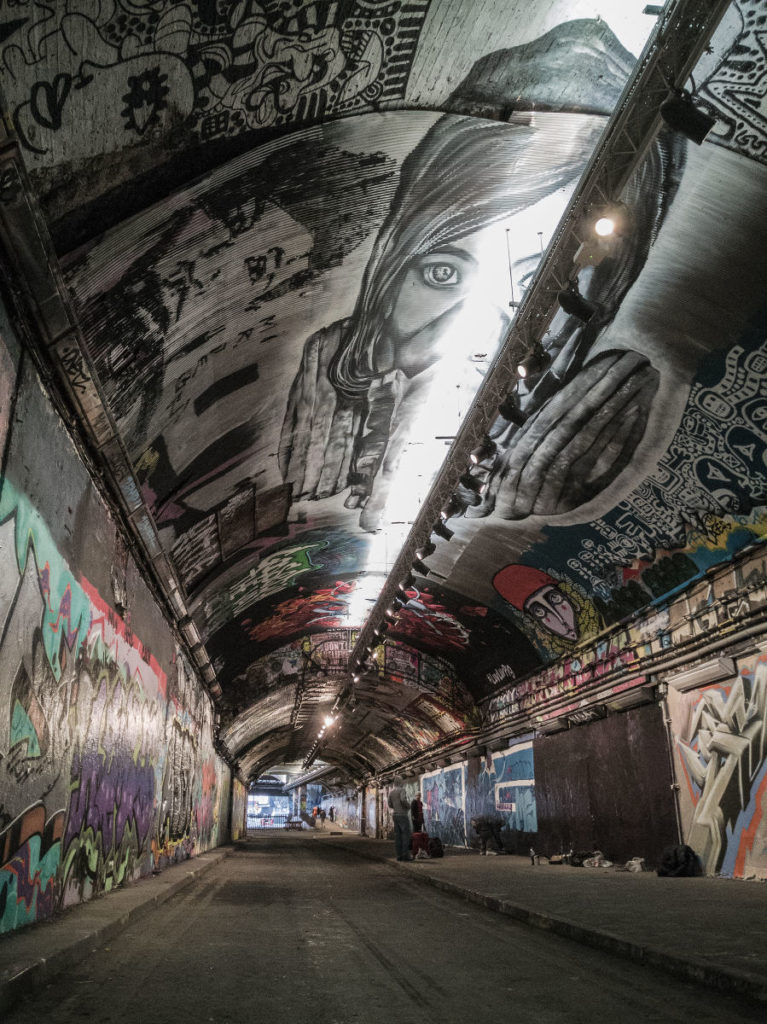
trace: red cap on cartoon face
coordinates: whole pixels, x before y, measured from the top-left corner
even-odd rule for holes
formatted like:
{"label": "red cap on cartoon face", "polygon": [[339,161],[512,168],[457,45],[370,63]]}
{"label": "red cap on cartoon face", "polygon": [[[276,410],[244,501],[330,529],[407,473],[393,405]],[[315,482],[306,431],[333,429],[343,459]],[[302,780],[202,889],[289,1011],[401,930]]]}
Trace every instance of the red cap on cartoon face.
{"label": "red cap on cartoon face", "polygon": [[506,566],[493,577],[493,585],[497,592],[508,602],[520,611],[524,611],[524,604],[531,595],[545,586],[556,585],[557,581],[543,571],[534,567],[518,564],[511,564]]}

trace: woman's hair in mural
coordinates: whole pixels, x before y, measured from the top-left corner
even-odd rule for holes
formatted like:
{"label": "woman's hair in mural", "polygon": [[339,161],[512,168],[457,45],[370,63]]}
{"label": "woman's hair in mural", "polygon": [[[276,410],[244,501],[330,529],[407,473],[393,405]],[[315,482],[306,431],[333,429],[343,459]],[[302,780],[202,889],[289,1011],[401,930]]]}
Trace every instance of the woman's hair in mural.
{"label": "woman's hair in mural", "polygon": [[586,117],[574,128],[572,119],[558,119],[535,126],[532,114],[526,123],[497,122],[448,115],[441,117],[403,163],[399,183],[388,218],[380,231],[368,263],[347,335],[329,367],[330,380],[341,394],[352,399],[363,395],[375,374],[374,351],[392,311],[402,279],[411,259],[434,251],[532,205],[575,179],[605,124],[601,118]]}

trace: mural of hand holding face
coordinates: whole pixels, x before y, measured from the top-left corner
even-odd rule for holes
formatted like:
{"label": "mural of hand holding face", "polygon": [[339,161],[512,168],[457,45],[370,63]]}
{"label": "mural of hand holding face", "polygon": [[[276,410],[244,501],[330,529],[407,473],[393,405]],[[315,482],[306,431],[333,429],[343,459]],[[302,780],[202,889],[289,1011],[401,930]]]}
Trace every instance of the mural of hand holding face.
{"label": "mural of hand holding face", "polygon": [[465,381],[473,394],[481,381],[473,359],[478,352],[492,359],[509,321],[509,265],[503,223],[573,184],[604,123],[599,117],[555,115],[532,124],[528,117],[512,124],[448,116],[439,119],[402,164],[398,188],[369,259],[352,316],[308,338],[302,364],[291,390],[280,442],[280,464],[285,482],[292,483],[294,500],[323,498],[351,486],[346,507],[361,508],[360,526],[376,531],[406,436],[412,433],[428,387]]}

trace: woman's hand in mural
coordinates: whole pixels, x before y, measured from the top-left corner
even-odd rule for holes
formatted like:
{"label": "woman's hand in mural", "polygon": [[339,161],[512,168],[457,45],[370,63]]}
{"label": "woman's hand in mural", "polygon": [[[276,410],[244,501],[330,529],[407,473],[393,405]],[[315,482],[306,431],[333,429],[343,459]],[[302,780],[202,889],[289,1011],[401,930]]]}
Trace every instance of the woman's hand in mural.
{"label": "woman's hand in mural", "polygon": [[631,351],[612,351],[600,355],[584,367],[532,416],[513,436],[510,444],[498,459],[491,476],[487,504],[494,504],[496,513],[505,519],[521,519],[531,515],[554,515],[570,511],[595,497],[627,467],[644,433],[651,405],[658,386],[658,374],[643,356]]}

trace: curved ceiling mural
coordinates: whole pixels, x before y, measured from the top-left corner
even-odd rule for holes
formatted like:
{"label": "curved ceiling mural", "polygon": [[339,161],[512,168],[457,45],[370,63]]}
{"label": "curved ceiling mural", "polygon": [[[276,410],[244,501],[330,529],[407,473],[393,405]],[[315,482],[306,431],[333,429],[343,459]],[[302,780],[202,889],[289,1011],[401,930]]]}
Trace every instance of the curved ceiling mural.
{"label": "curved ceiling mural", "polygon": [[[307,755],[346,682],[357,638],[497,355],[655,23],[641,3],[524,1],[458,0],[194,3],[76,0],[52,6],[35,0],[0,10],[2,82],[6,105],[78,315],[86,351],[145,504],[216,675],[223,739],[247,775]],[[589,316],[558,311],[542,340],[545,364],[515,386],[490,429],[486,451],[462,479],[444,538],[422,557],[429,569],[405,582],[399,609],[355,684],[343,718],[323,739],[323,757],[358,776],[471,737],[480,700],[564,655],[645,607],[661,604],[708,568],[764,536],[767,204],[764,19],[755,1],[733,3],[693,74],[698,101],[718,121],[701,147],[666,129],[657,133],[620,196],[620,230],[574,268]]]}

